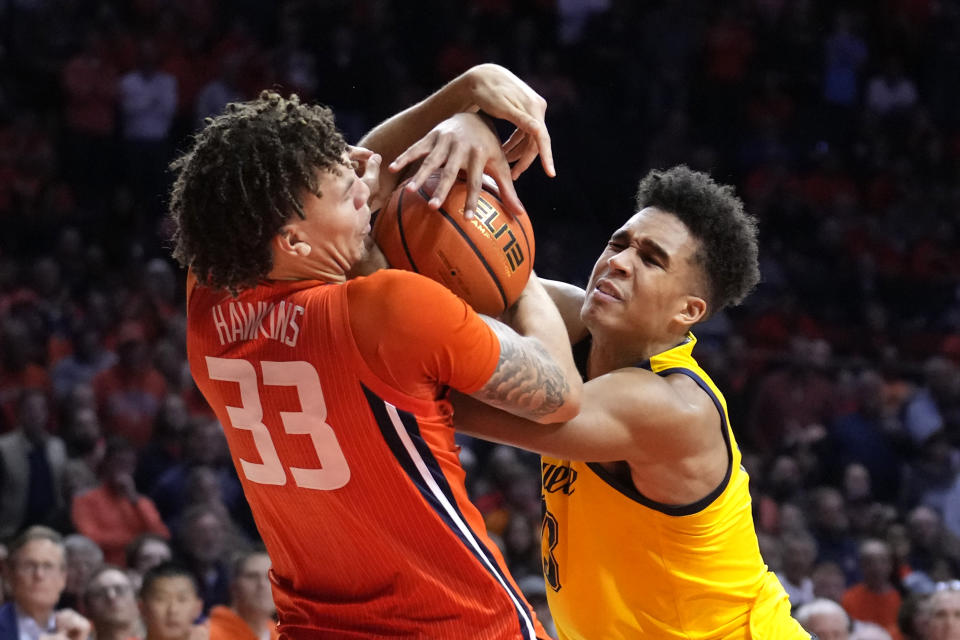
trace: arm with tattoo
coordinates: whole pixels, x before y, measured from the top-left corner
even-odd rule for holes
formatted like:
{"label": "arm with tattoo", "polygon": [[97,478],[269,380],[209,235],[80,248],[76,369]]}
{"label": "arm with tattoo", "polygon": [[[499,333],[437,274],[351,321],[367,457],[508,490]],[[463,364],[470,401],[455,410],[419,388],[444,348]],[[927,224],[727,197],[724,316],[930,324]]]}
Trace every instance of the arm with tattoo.
{"label": "arm with tattoo", "polygon": [[510,326],[490,318],[485,318],[500,340],[500,355],[497,367],[488,382],[472,396],[478,400],[516,415],[541,423],[550,423],[568,420],[578,413],[582,382],[574,364],[565,327],[559,313],[535,275],[531,275],[529,282],[522,295],[505,317]]}

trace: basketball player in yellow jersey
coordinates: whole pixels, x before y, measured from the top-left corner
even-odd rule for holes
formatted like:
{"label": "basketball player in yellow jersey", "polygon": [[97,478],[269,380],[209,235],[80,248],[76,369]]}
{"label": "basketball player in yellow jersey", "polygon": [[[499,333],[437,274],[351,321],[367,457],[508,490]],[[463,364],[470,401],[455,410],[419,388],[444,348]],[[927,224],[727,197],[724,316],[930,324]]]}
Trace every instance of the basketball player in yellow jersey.
{"label": "basketball player in yellow jersey", "polygon": [[718,185],[708,175],[680,167],[647,175],[639,184],[635,214],[613,234],[595,266],[586,291],[560,283],[550,283],[551,293],[563,312],[572,343],[585,355],[582,370],[585,380],[579,416],[560,425],[541,425],[520,420],[466,400],[457,404],[455,421],[459,430],[542,453],[542,489],[546,507],[543,529],[543,561],[549,604],[561,640],[664,639],[805,639],[810,637],[791,616],[787,594],[761,558],[752,519],[748,483],[722,394],[692,357],[696,341],[690,329],[715,311],[742,300],[758,281],[756,227],[729,186]]}

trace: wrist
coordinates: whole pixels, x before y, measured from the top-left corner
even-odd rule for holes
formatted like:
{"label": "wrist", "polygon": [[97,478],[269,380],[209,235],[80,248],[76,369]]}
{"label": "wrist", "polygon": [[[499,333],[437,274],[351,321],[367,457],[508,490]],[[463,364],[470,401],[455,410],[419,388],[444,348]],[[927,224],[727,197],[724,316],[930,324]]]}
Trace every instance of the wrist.
{"label": "wrist", "polygon": [[473,68],[466,71],[452,80],[441,89],[439,93],[444,94],[444,98],[449,104],[449,116],[460,112],[475,111],[478,109],[475,99],[478,85]]}

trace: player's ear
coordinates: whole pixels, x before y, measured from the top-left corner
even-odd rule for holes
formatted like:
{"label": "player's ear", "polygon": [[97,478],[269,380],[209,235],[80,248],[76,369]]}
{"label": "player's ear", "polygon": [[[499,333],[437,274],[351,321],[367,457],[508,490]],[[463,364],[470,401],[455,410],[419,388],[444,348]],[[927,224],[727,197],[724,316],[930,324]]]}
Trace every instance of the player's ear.
{"label": "player's ear", "polygon": [[295,225],[287,225],[281,228],[274,240],[278,252],[295,257],[304,257],[310,254],[312,247],[300,235]]}
{"label": "player's ear", "polygon": [[677,321],[689,328],[690,327],[701,321],[706,317],[707,309],[707,301],[699,296],[687,295],[684,301],[684,305],[679,313],[676,317]]}

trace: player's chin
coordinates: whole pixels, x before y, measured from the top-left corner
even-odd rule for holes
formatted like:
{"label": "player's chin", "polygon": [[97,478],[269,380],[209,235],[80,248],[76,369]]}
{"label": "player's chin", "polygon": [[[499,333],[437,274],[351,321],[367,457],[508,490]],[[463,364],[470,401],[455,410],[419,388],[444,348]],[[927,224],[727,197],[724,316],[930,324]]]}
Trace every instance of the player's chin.
{"label": "player's chin", "polygon": [[603,304],[607,301],[597,301],[588,296],[581,310],[580,316],[582,321],[588,326],[601,326],[610,323],[613,319],[609,303]]}

